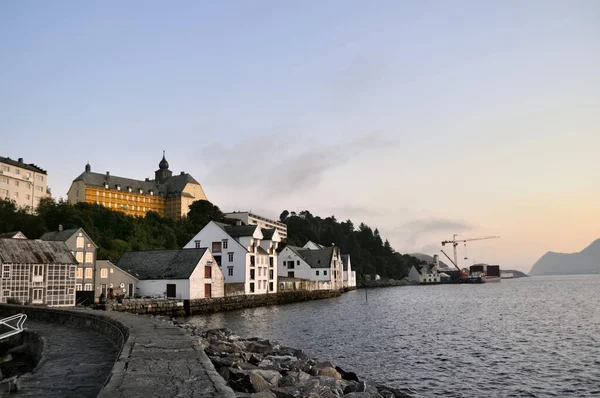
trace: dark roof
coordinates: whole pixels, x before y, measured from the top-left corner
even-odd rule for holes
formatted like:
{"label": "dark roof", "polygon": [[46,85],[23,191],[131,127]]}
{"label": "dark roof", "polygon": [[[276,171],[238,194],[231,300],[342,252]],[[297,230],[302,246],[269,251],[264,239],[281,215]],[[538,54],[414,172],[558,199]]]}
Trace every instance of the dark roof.
{"label": "dark roof", "polygon": [[64,242],[53,242],[36,240],[14,239],[0,239],[0,262],[6,264],[14,263],[21,264],[79,264]]}
{"label": "dark roof", "polygon": [[110,267],[114,268],[123,273],[135,279],[137,279],[136,277],[123,270],[114,264],[109,260],[97,260],[96,263],[96,269],[98,270],[102,268],[103,267]]}
{"label": "dark roof", "polygon": [[202,247],[201,249],[158,250],[141,251],[133,252],[124,252],[118,262],[117,266],[133,276],[141,280],[162,279],[187,279],[189,278],[207,249]]}
{"label": "dark roof", "polygon": [[82,181],[88,186],[103,187],[107,182],[110,189],[115,189],[117,185],[120,185],[122,191],[126,192],[127,188],[131,186],[132,192],[139,192],[140,189],[145,193],[152,191],[157,195],[166,196],[170,194],[181,193],[188,183],[200,185],[192,176],[186,173],[173,176],[166,178],[164,183],[160,184],[155,180],[151,180],[145,181],[128,178],[86,171],[73,180],[73,182]]}
{"label": "dark roof", "polygon": [[276,230],[277,229],[273,228],[271,229],[261,229],[263,235],[263,239],[268,240],[272,239],[273,235]]}
{"label": "dark roof", "polygon": [[269,254],[266,250],[259,246],[257,248],[257,252],[260,254],[264,255],[268,255]]}
{"label": "dark roof", "polygon": [[316,250],[304,249],[300,250],[301,255],[312,268],[329,268],[334,251],[334,247],[329,247],[322,249]]}
{"label": "dark roof", "polygon": [[67,240],[75,234],[79,229],[80,228],[76,228],[74,229],[69,229],[61,231],[48,232],[43,234],[40,239],[44,241],[61,241],[63,242]]}
{"label": "dark roof", "polygon": [[222,228],[226,233],[232,237],[253,236],[253,235],[258,227],[257,225],[236,225],[234,226],[221,223],[215,222],[218,226]]}
{"label": "dark roof", "polygon": [[350,254],[342,254],[341,257],[343,265],[343,271],[348,271],[349,255]]}
{"label": "dark roof", "polygon": [[1,157],[0,155],[0,162],[25,169],[36,172],[44,174],[47,174],[46,170],[42,169],[36,165],[34,164],[28,164],[17,161],[6,157]]}
{"label": "dark roof", "polygon": [[0,235],[0,239],[11,239],[13,238],[20,233],[23,234],[19,231],[14,231],[12,232],[1,233]]}

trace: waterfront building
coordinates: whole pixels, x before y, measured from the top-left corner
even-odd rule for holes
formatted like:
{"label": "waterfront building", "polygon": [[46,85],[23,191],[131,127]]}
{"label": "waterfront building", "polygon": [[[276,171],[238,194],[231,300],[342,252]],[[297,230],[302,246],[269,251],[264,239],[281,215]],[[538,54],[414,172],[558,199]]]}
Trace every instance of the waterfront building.
{"label": "waterfront building", "polygon": [[209,248],[216,261],[222,268],[225,278],[225,296],[244,294],[260,294],[273,293],[277,291],[277,247],[281,239],[277,230],[273,228],[269,229],[263,229],[254,224],[248,225],[231,225],[211,221],[183,247],[188,248]]}
{"label": "waterfront building", "polygon": [[343,284],[344,288],[356,288],[356,271],[353,271],[351,266],[350,255],[348,254],[342,254],[341,257],[343,265]]}
{"label": "waterfront building", "polygon": [[75,292],[75,275],[78,262],[64,242],[18,239],[0,239],[0,268],[2,272],[0,283],[0,302],[5,303],[9,302],[25,304],[44,304],[50,306],[74,306],[76,297]]}
{"label": "waterfront building", "polygon": [[15,160],[8,157],[0,157],[0,199],[6,199],[14,201],[18,207],[24,208],[32,215],[42,198],[50,196],[50,191],[47,185],[48,176],[46,171],[34,164],[26,164],[22,158]]}
{"label": "waterfront building", "polygon": [[287,239],[287,225],[281,222],[270,219],[253,213],[248,211],[243,212],[236,212],[224,213],[225,217],[231,219],[240,220],[243,224],[248,225],[256,225],[264,229],[276,229],[278,233],[281,240]]}
{"label": "waterfront building", "polygon": [[323,249],[326,247],[324,246],[319,244],[311,241],[309,240],[303,247],[304,249],[317,250]]}
{"label": "waterfront building", "polygon": [[76,228],[64,230],[61,224],[57,231],[49,232],[43,234],[40,239],[44,241],[64,242],[77,260],[77,264],[75,288],[77,296],[77,303],[92,303],[94,300],[95,272],[98,247],[89,236],[82,228]]}
{"label": "waterfront building", "polygon": [[136,290],[139,281],[137,278],[121,269],[111,262],[107,260],[98,260],[96,263],[95,282],[96,280],[95,293],[95,298],[99,299],[102,294],[105,299],[112,288],[114,296],[121,295],[128,298],[132,298],[136,296]]}
{"label": "waterfront building", "polygon": [[343,288],[343,267],[339,247],[335,246],[316,250],[303,248],[294,246],[286,246],[279,255],[278,262],[278,276],[312,281],[317,283],[310,285],[311,289],[326,290],[335,290]]}
{"label": "waterfront building", "polygon": [[438,270],[434,264],[429,265],[412,266],[407,277],[408,280],[417,283],[425,284],[432,283],[440,283],[441,279],[440,274]]}
{"label": "waterfront building", "polygon": [[129,252],[124,252],[117,264],[119,268],[138,279],[138,296],[145,297],[190,300],[224,296],[224,277],[219,266],[208,249],[184,249],[174,250],[156,250]]}
{"label": "waterfront building", "polygon": [[68,202],[73,203],[83,202],[99,204],[113,210],[120,211],[132,216],[145,216],[148,211],[158,212],[162,216],[176,219],[187,215],[190,206],[194,201],[207,199],[201,185],[189,174],[182,171],[179,175],[174,175],[169,169],[169,165],[163,152],[163,157],[159,164],[159,169],[155,171],[155,178],[142,180],[114,176],[107,172],[105,174],[92,172],[89,162],[85,167],[85,171],[74,180],[68,192]]}
{"label": "waterfront building", "polygon": [[18,231],[15,231],[11,232],[1,233],[0,236],[1,239],[27,239],[27,238],[22,232]]}

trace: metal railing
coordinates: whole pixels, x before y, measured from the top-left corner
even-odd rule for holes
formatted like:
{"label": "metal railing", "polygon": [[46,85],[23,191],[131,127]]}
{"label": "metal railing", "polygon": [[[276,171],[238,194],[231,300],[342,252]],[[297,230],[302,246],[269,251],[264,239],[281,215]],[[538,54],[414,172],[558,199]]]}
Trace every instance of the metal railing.
{"label": "metal railing", "polygon": [[0,334],[0,341],[14,335],[23,332],[23,326],[27,318],[27,314],[20,313],[0,320],[0,326],[2,330],[7,330]]}

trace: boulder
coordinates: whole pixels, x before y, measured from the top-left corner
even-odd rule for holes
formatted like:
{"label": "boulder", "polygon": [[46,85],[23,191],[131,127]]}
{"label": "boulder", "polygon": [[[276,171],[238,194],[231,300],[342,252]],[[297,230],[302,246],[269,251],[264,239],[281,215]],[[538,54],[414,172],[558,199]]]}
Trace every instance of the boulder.
{"label": "boulder", "polygon": [[274,386],[272,385],[265,380],[261,375],[253,371],[249,374],[249,380],[252,386],[252,390],[254,390],[250,392],[261,392],[267,390],[268,390]]}
{"label": "boulder", "polygon": [[263,342],[257,341],[250,341],[246,346],[246,351],[252,353],[264,354],[268,354],[271,350],[271,344],[267,341]]}
{"label": "boulder", "polygon": [[261,392],[252,394],[249,396],[252,398],[277,398],[277,397],[273,392],[266,390]]}
{"label": "boulder", "polygon": [[336,371],[333,367],[325,367],[327,368],[319,369],[317,368],[316,376],[325,376],[330,377],[336,379],[342,379],[342,377],[340,373]]}

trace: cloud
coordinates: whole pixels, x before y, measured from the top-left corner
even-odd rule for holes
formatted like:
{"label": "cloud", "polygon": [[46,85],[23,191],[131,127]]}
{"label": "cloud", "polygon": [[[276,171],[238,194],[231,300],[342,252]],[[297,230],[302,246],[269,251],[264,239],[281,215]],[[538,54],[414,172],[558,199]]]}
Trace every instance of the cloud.
{"label": "cloud", "polygon": [[234,147],[228,148],[220,144],[210,146],[201,152],[209,154],[202,159],[210,168],[207,178],[209,184],[216,185],[235,185],[241,189],[252,187],[271,195],[285,195],[310,188],[315,188],[329,171],[355,161],[357,157],[394,146],[395,142],[386,138],[382,134],[373,132],[356,137],[345,142],[323,145],[319,139],[309,140],[305,139],[299,142],[292,141],[288,138],[273,135],[253,138],[240,143]]}

